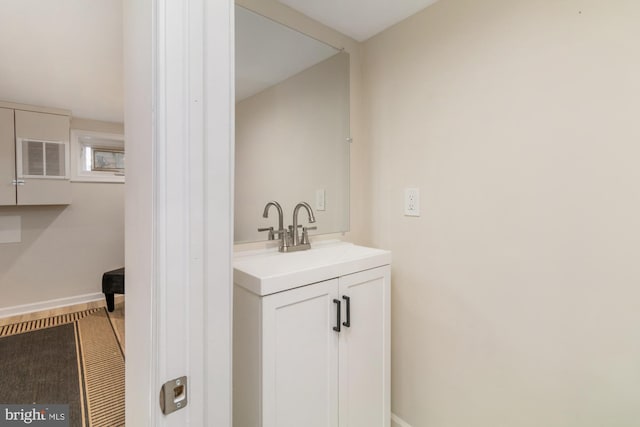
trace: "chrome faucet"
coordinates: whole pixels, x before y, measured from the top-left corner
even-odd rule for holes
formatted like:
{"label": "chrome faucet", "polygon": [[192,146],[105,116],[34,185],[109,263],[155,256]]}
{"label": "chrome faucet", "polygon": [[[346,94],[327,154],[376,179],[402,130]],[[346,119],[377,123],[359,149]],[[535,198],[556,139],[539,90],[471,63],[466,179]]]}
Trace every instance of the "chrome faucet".
{"label": "chrome faucet", "polygon": [[273,206],[277,209],[278,213],[278,227],[277,231],[274,231],[273,227],[262,228],[258,228],[258,232],[268,231],[268,240],[275,240],[275,234],[278,234],[279,238],[286,234],[283,228],[283,213],[281,205],[276,201],[269,201],[265,206],[263,213],[263,218],[268,218],[269,209]]}
{"label": "chrome faucet", "polygon": [[311,248],[308,236],[308,230],[313,230],[318,227],[303,227],[303,231],[302,238],[299,237],[298,228],[298,215],[301,208],[306,209],[308,215],[309,223],[315,223],[316,221],[310,205],[305,202],[300,202],[295,206],[293,213],[293,223],[290,233],[292,235],[287,238],[287,232],[285,231],[280,248],[280,252],[289,252],[305,250]]}
{"label": "chrome faucet", "polygon": [[[308,231],[317,229],[317,227],[304,227],[298,224],[298,215],[301,208],[306,209],[308,216],[309,223],[315,223],[316,221],[313,211],[310,205],[305,202],[301,202],[296,205],[293,212],[293,225],[289,225],[288,229],[284,228],[283,221],[283,213],[281,205],[275,201],[270,201],[265,206],[263,214],[263,218],[268,218],[269,211],[272,206],[276,208],[278,212],[278,229],[274,231],[274,227],[258,228],[259,232],[268,231],[268,240],[275,240],[276,233],[280,241],[279,252],[291,252],[305,250],[311,248]],[[299,235],[298,230],[301,226],[302,230],[302,236]]]}

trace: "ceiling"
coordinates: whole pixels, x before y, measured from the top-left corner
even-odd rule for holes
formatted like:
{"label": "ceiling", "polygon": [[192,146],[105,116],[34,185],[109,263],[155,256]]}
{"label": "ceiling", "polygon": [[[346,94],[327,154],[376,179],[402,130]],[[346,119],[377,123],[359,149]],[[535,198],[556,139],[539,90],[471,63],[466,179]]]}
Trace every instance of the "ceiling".
{"label": "ceiling", "polygon": [[[236,4],[235,12],[236,26],[235,40],[236,44],[236,101],[241,101],[270,87],[338,53],[335,49],[308,36],[251,11]],[[277,0],[283,4],[289,6],[310,17],[332,28],[357,40],[362,41],[432,4],[438,0]]]}
{"label": "ceiling", "polygon": [[306,0],[277,0],[280,2],[358,41],[363,41],[425,8],[436,2],[437,0]]}

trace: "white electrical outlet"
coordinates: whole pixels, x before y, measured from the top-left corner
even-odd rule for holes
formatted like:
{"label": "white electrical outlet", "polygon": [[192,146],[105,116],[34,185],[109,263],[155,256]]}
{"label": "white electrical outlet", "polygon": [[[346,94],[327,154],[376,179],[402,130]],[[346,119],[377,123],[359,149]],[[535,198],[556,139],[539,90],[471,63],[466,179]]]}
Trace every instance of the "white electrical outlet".
{"label": "white electrical outlet", "polygon": [[316,211],[324,211],[326,210],[325,203],[325,190],[323,189],[317,189],[316,192]]}
{"label": "white electrical outlet", "polygon": [[406,188],[405,191],[404,213],[406,217],[407,216],[420,217],[420,190],[417,188]]}

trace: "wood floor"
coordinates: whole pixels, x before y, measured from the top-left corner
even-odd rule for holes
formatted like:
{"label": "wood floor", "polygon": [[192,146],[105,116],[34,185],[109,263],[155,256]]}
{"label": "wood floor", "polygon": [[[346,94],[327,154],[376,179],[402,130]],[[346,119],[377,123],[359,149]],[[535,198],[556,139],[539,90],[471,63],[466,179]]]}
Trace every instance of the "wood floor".
{"label": "wood floor", "polygon": [[124,296],[120,299],[116,298],[114,311],[108,313],[109,319],[114,329],[115,334],[122,349],[125,350],[125,315],[124,308],[125,310]]}
{"label": "wood floor", "polygon": [[[104,300],[97,301],[52,309],[29,313],[8,317],[0,318],[0,327],[8,325],[57,316],[107,306]],[[121,347],[125,348],[124,306],[124,295],[115,295],[115,308],[113,312],[109,313],[109,317]]]}

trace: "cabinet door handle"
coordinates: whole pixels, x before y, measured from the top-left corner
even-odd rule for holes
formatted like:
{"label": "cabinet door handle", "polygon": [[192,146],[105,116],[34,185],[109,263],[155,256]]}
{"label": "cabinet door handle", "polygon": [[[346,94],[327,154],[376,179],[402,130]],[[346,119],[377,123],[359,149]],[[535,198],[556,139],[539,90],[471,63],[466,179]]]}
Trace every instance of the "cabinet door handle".
{"label": "cabinet door handle", "polygon": [[346,296],[341,297],[346,301],[346,321],[341,324],[345,326],[346,327],[350,327],[350,297]]}
{"label": "cabinet door handle", "polygon": [[333,302],[338,305],[337,306],[337,321],[336,326],[332,328],[334,331],[339,332],[341,331],[341,301],[337,299],[334,299]]}

